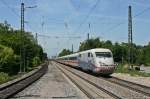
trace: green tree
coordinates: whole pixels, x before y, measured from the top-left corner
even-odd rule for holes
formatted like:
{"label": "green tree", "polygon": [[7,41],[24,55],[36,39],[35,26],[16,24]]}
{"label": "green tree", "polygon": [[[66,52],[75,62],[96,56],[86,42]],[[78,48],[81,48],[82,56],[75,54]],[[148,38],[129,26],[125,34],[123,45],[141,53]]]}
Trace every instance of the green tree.
{"label": "green tree", "polygon": [[63,49],[59,54],[58,56],[60,57],[61,56],[68,55],[72,53],[69,49]]}
{"label": "green tree", "polygon": [[100,42],[99,38],[94,38],[96,39],[93,38],[88,40],[87,40],[83,42],[81,42],[79,49],[79,51],[90,50],[88,49],[98,48],[102,47],[102,42]]}
{"label": "green tree", "polygon": [[123,48],[122,47],[119,43],[115,43],[114,47],[113,45],[113,50],[112,50],[115,62],[122,62],[123,56]]}
{"label": "green tree", "polygon": [[37,66],[38,65],[42,62],[41,61],[39,57],[34,57],[32,62],[33,66]]}
{"label": "green tree", "polygon": [[145,45],[143,51],[144,55],[144,61],[145,65],[146,65],[150,66],[150,41],[149,43],[146,47]]}
{"label": "green tree", "polygon": [[18,57],[20,56],[15,55],[13,50],[10,48],[6,47],[2,45],[0,45],[0,72],[5,72],[11,75],[13,74],[17,74],[19,70],[19,67],[18,62],[20,58]]}
{"label": "green tree", "polygon": [[[29,32],[23,32],[22,34],[20,30],[15,30],[12,28],[11,27],[7,22],[6,20],[4,23],[0,23],[0,45],[6,47],[7,49],[5,50],[9,52],[8,54],[9,56],[10,55],[4,65],[3,61],[4,62],[3,60],[0,65],[1,65],[1,70],[5,72],[11,73],[12,72],[8,70],[11,69],[12,66],[16,66],[15,68],[13,67],[12,71],[17,71],[19,70],[19,59],[20,59],[24,58],[20,56],[20,50],[23,56],[24,54],[25,58],[25,65],[27,65],[32,68],[34,64],[33,63],[33,59],[34,61],[36,56],[36,60],[38,58],[40,62],[44,61],[44,59],[45,55],[44,55],[42,47],[36,43],[36,41],[32,34]],[[4,60],[7,56],[7,54],[5,54],[3,53],[5,52],[1,53],[2,54],[1,59]],[[12,50],[11,54],[10,51],[10,50]],[[9,66],[8,63],[11,63]],[[5,68],[7,67],[7,69],[3,69]],[[12,54],[12,57],[10,57],[11,56]],[[14,72],[16,73],[18,72]],[[15,69],[17,70],[14,70]],[[7,70],[9,71],[6,71]]]}

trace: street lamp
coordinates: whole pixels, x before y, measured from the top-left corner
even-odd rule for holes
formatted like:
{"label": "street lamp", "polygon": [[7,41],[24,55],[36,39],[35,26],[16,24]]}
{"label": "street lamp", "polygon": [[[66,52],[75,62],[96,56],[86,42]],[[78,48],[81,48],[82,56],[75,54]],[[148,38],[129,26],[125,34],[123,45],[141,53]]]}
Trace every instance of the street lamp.
{"label": "street lamp", "polygon": [[24,7],[27,8],[36,8],[38,6],[36,5],[34,6]]}

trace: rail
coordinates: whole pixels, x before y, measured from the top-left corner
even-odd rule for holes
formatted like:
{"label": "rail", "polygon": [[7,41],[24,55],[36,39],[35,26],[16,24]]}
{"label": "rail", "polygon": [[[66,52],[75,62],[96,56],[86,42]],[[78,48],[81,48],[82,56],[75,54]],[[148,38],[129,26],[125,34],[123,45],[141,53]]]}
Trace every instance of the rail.
{"label": "rail", "polygon": [[48,64],[46,63],[41,65],[40,66],[40,67],[30,72],[19,78],[8,82],[1,85],[0,86],[0,99],[7,99],[11,97],[19,92],[30,85],[31,84],[37,80],[46,73],[48,66]]}
{"label": "rail", "polygon": [[[64,67],[65,69],[66,70],[73,74],[74,75],[75,75],[82,79],[90,84],[94,86],[98,89],[104,92],[110,96],[116,99],[120,99],[122,98],[113,93],[107,90],[92,82],[91,81],[84,78],[78,74],[75,73],[70,70],[69,69]],[[95,99],[91,97],[93,97],[93,96],[89,94],[81,87],[75,83],[79,89],[81,89],[83,92],[84,93],[88,96],[86,97],[89,97],[91,99]],[[59,68],[59,65],[58,67],[65,75],[66,73],[64,71]],[[66,76],[69,78],[70,78],[67,74]],[[76,81],[71,80],[74,82]]]}
{"label": "rail", "polygon": [[103,79],[113,83],[117,84],[121,86],[126,87],[132,90],[140,93],[150,97],[150,87],[142,85],[128,81],[114,77],[106,78],[104,78],[100,77]]}
{"label": "rail", "polygon": [[[111,77],[111,76],[107,78],[105,77],[100,77],[98,76],[99,79],[103,79],[109,82],[117,84],[121,86],[132,90],[142,94],[146,96],[150,97],[150,87],[142,85],[132,82],[120,79],[115,77]],[[63,64],[65,65],[75,69],[78,69],[73,67],[74,66]],[[91,76],[97,77],[95,75],[91,74]],[[61,64],[63,63],[57,62]]]}

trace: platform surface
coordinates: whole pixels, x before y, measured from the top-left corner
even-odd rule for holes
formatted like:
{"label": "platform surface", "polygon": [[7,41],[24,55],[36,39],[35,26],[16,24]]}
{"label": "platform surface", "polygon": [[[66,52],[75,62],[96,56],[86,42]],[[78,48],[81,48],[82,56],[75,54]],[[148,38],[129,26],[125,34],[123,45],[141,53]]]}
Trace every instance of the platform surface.
{"label": "platform surface", "polygon": [[15,96],[10,99],[83,99],[83,97],[79,91],[77,91],[75,87],[71,84],[66,79],[57,67],[52,64],[51,64],[48,66],[49,68],[46,74],[37,81],[21,92],[20,92]]}

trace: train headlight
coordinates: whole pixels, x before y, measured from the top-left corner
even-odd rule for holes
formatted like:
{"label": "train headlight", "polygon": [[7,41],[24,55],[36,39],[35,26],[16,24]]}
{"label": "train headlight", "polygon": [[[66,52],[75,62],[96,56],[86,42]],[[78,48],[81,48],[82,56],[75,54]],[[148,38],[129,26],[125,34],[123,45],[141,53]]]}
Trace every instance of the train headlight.
{"label": "train headlight", "polygon": [[102,66],[105,66],[105,64],[101,62],[98,63]]}

